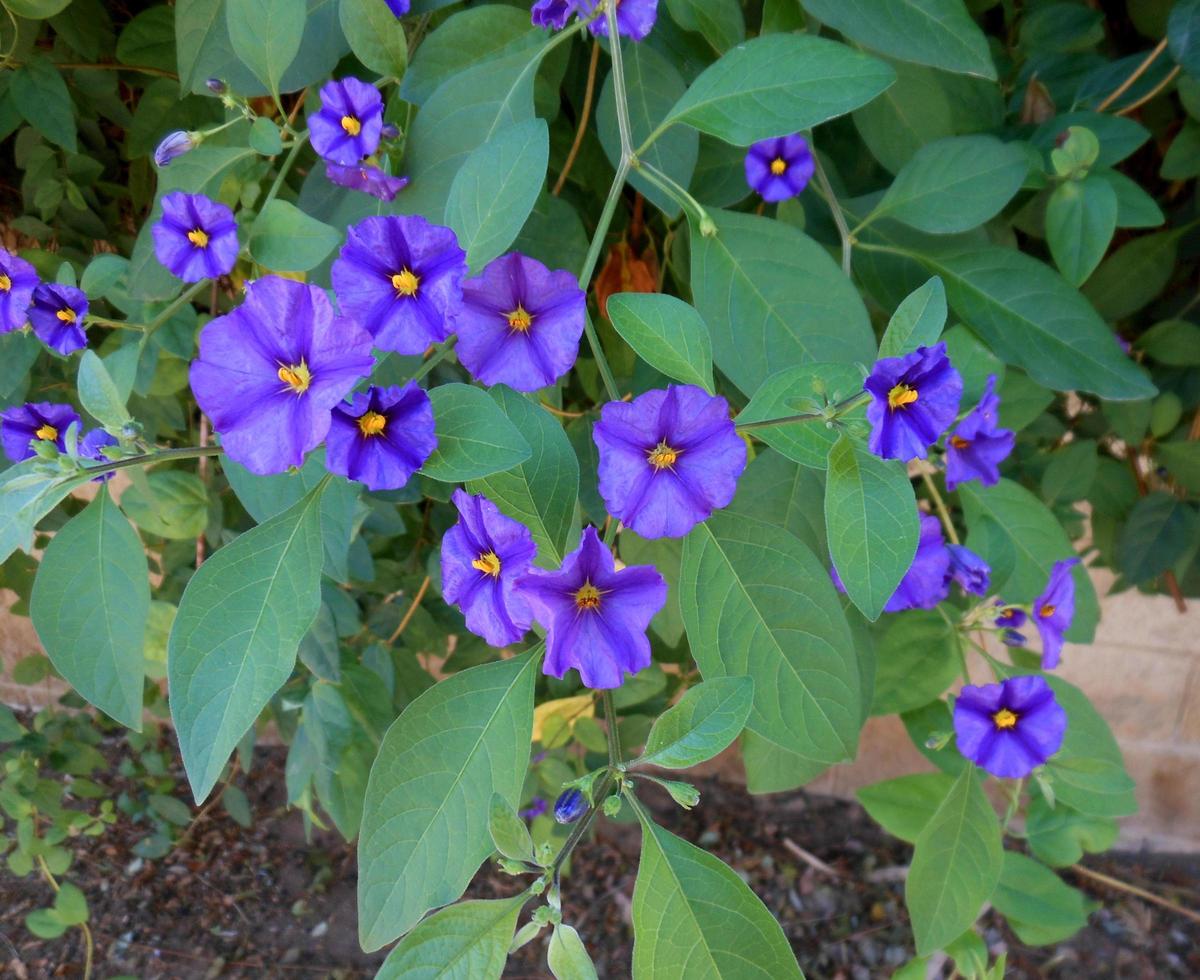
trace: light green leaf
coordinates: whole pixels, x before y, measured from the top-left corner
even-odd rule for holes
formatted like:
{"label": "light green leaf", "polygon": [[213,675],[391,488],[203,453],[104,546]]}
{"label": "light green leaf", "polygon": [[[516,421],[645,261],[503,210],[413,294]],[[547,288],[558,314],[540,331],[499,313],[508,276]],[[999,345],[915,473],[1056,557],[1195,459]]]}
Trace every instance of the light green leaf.
{"label": "light green leaf", "polygon": [[1058,801],[1052,809],[1041,795],[1035,795],[1027,808],[1025,831],[1030,848],[1038,859],[1055,867],[1064,867],[1077,863],[1085,852],[1098,853],[1109,849],[1117,840],[1118,824],[1113,818],[1086,816]]}
{"label": "light green leaf", "polygon": [[282,77],[299,52],[304,31],[307,10],[305,0],[225,0],[226,23],[233,50],[244,65],[250,69],[272,94],[278,95]]}
{"label": "light green leaf", "polygon": [[206,486],[195,474],[176,470],[156,470],[147,474],[127,488],[121,496],[121,507],[133,522],[149,533],[173,540],[194,540],[204,533],[208,520],[208,501]]}
{"label": "light green leaf", "polygon": [[55,939],[62,935],[68,927],[61,919],[55,909],[37,909],[27,914],[25,918],[25,924],[28,930],[36,936],[45,939]]}
{"label": "light green leaf", "polygon": [[194,574],[183,593],[168,642],[168,676],[171,710],[189,783],[197,802],[205,798],[217,781],[228,758],[266,704],[291,674],[300,642],[312,624],[320,607],[321,535],[320,508],[323,485],[319,486],[283,513],[245,533],[212,555]]}
{"label": "light green leaf", "polygon": [[340,0],[339,9],[340,25],[354,54],[365,67],[383,76],[403,78],[407,66],[408,44],[403,24],[390,10],[387,4],[374,0]]}
{"label": "light green leaf", "polygon": [[109,430],[119,430],[130,418],[122,397],[102,360],[93,350],[87,349],[82,354],[77,379],[77,385],[80,402],[86,411]]}
{"label": "light green leaf", "polygon": [[489,830],[495,849],[507,858],[532,864],[534,860],[533,842],[528,829],[511,804],[498,793],[493,793],[491,800],[489,814]]}
{"label": "light green leaf", "polygon": [[1111,184],[1099,177],[1088,176],[1081,181],[1069,180],[1060,184],[1050,197],[1045,216],[1047,242],[1056,265],[1069,284],[1079,286],[1088,278],[1104,256],[1117,225],[1118,209],[1117,196]]}
{"label": "light green leaf", "polygon": [[260,264],[271,270],[301,272],[310,270],[317,266],[341,243],[342,235],[338,230],[311,217],[292,204],[277,199],[270,202],[257,218],[250,232],[248,247],[252,257]]}
{"label": "light green leaf", "polygon": [[1057,801],[1081,813],[1096,817],[1120,817],[1135,813],[1138,809],[1133,780],[1126,773],[1120,748],[1107,723],[1079,688],[1057,677],[1046,676],[1059,704],[1067,712],[1068,724],[1062,747],[1046,765]]}
{"label": "light green leaf", "polygon": [[954,785],[953,777],[943,773],[921,773],[888,780],[863,787],[855,795],[871,817],[890,834],[910,843],[915,842],[924,828],[945,799]]}
{"label": "light green leaf", "polygon": [[279,127],[271,119],[261,116],[254,121],[251,127],[248,139],[250,145],[258,154],[266,156],[274,156],[280,153],[282,149],[282,139]]}
{"label": "light green leaf", "polygon": [[938,698],[956,679],[960,664],[957,633],[936,610],[908,610],[888,617],[885,631],[877,643],[877,665],[871,715],[883,715],[914,710]]}
{"label": "light green leaf", "polygon": [[908,296],[893,313],[880,344],[879,358],[899,357],[920,347],[933,345],[940,336],[946,320],[947,310],[944,286],[940,278],[935,276]]}
{"label": "light green leaf", "polygon": [[983,905],[992,895],[1001,874],[1003,854],[999,821],[975,776],[974,768],[968,766],[957,779],[947,796],[916,839],[913,858],[905,888],[905,898],[912,924],[918,954],[925,955],[943,947],[955,939],[974,923]]}
{"label": "light green leaf", "polygon": [[771,913],[735,872],[714,856],[653,824],[639,807],[643,836],[642,849],[632,908],[634,935],[633,976],[635,980],[784,980],[803,977],[783,931]]}
{"label": "light green leaf", "polygon": [[29,552],[32,548],[34,527],[74,489],[88,481],[88,477],[65,477],[56,472],[46,473],[44,462],[38,458],[31,458],[0,472],[0,562],[6,561],[17,548]]}
{"label": "light green leaf", "polygon": [[433,686],[411,703],[387,732],[369,777],[359,848],[358,912],[360,944],[370,952],[408,931],[429,910],[456,900],[493,846],[486,819],[493,793],[498,793],[511,805],[515,805],[525,776],[532,732],[533,690],[541,657],[535,653],[464,670]]}
{"label": "light green leaf", "polygon": [[608,316],[619,334],[647,364],[676,380],[713,392],[712,357],[711,342],[707,326],[695,308],[675,297],[659,293],[618,293],[609,297],[606,308]]}
{"label": "light green leaf", "polygon": [[753,704],[754,682],[750,677],[713,677],[689,689],[681,700],[666,711],[655,721],[638,764],[653,765],[674,769],[685,769],[714,757],[731,744],[744,728]]}
{"label": "light green leaf", "polygon": [[526,892],[508,899],[467,901],[447,907],[421,922],[393,949],[376,974],[375,980],[500,980],[519,914],[528,897]]}
{"label": "light green leaf", "polygon": [[830,451],[825,500],[825,512],[831,557],[851,600],[869,620],[877,619],[911,565],[919,537],[919,520],[915,497],[904,466],[900,461],[881,459],[843,435]]}
{"label": "light green leaf", "polygon": [[1067,885],[1045,865],[1023,854],[1006,850],[1003,856],[1003,868],[999,882],[992,897],[992,905],[1004,916],[1022,941],[1030,945],[1048,945],[1064,941],[1086,925],[1090,908],[1095,907],[1080,891]]}
{"label": "light green leaf", "polygon": [[147,558],[139,538],[103,487],[92,502],[54,535],[41,560],[30,601],[30,615],[47,654],[63,677],[87,700],[124,725],[141,731],[143,673],[142,656],[143,638],[150,605]]}
{"label": "light green leaf", "polygon": [[437,386],[430,393],[435,419],[438,447],[425,463],[421,473],[433,479],[450,483],[478,479],[513,468],[533,456],[530,445],[493,399],[481,389],[463,384],[451,383]]}
{"label": "light green leaf", "polygon": [[896,75],[888,65],[834,41],[795,34],[777,34],[760,37],[736,46],[698,76],[659,127],[661,131],[678,121],[741,147],[759,140],[807,129],[853,110],[872,100],[892,83]]}
{"label": "light green leaf", "polygon": [[554,926],[548,948],[548,965],[556,980],[596,980],[597,974],[593,963],[577,931],[569,925],[559,923]]}

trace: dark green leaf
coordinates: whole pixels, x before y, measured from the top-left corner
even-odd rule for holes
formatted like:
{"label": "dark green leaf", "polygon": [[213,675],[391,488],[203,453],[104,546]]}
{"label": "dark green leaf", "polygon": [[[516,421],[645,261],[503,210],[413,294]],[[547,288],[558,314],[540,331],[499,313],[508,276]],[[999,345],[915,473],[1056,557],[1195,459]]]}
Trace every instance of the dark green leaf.
{"label": "dark green leaf", "polygon": [[430,393],[434,411],[438,446],[422,468],[422,473],[433,479],[450,483],[478,479],[513,468],[531,457],[532,449],[527,441],[495,402],[481,389],[462,384],[453,383],[439,386]]}
{"label": "dark green leaf", "polygon": [[407,66],[408,43],[402,22],[392,13],[387,4],[374,0],[340,0],[339,7],[340,25],[355,56],[370,70],[384,76],[403,77]]}
{"label": "dark green leaf", "polygon": [[282,77],[299,52],[304,31],[306,14],[306,0],[225,0],[225,12],[230,41],[237,56],[273,94],[278,94]]}
{"label": "dark green leaf", "polygon": [[77,149],[74,109],[69,92],[60,72],[48,59],[39,56],[17,69],[11,76],[9,87],[9,97],[24,119],[50,141],[72,153]]}
{"label": "dark green leaf", "polygon": [[[1174,270],[1180,235],[1178,231],[1164,231],[1133,239],[1105,259],[1086,284],[1084,294],[1101,316],[1110,321],[1122,319],[1140,310],[1158,296],[1166,286]],[[1145,397],[1153,392],[1143,391],[1139,397]],[[1068,385],[1053,385],[1061,388],[1072,387]]]}
{"label": "dark green leaf", "polygon": [[1065,940],[1085,926],[1092,903],[1078,890],[1067,885],[1055,874],[1038,861],[1014,851],[1004,851],[1002,875],[992,897],[993,906],[1009,920],[1009,924],[1022,941],[1030,945],[1048,945]]}
{"label": "dark green leaf", "polygon": [[888,617],[885,631],[877,643],[877,662],[871,715],[883,715],[914,710],[941,696],[957,677],[961,663],[957,631],[935,610],[910,610]]}
{"label": "dark green leaf", "polygon": [[1088,278],[1104,256],[1117,225],[1118,205],[1116,193],[1111,184],[1101,178],[1089,176],[1081,181],[1069,180],[1059,185],[1050,197],[1046,212],[1046,229],[1047,241],[1056,265],[1069,284],[1079,286]]}
{"label": "dark green leaf", "polygon": [[947,310],[944,286],[939,278],[935,276],[908,296],[893,313],[880,344],[879,358],[903,356],[921,346],[930,346],[938,340],[946,321]]}
{"label": "dark green leaf", "polygon": [[406,100],[422,106],[441,84],[462,71],[499,55],[534,48],[542,39],[541,32],[533,29],[527,12],[503,5],[490,4],[464,9],[454,13],[423,39],[402,81],[400,92]]}
{"label": "dark green leaf", "polygon": [[1144,352],[1151,358],[1161,364],[1184,367],[1200,366],[1200,326],[1186,320],[1164,320],[1152,326],[1135,341],[1135,348]]}
{"label": "dark green leaf", "polygon": [[1195,510],[1185,502],[1164,491],[1158,491],[1140,499],[1134,507],[1122,529],[1117,548],[1118,567],[1124,577],[1132,584],[1144,583],[1168,570],[1195,545],[1199,528]]}
{"label": "dark green leaf", "polygon": [[1177,63],[1193,78],[1200,78],[1200,0],[1181,0],[1173,4],[1167,26],[1167,35],[1170,52]]}
{"label": "dark green leaf", "polygon": [[259,214],[250,232],[248,248],[255,261],[273,271],[303,272],[317,267],[342,241],[342,232],[309,216],[292,204],[276,199]]}
{"label": "dark green leaf", "polygon": [[125,490],[121,498],[121,507],[133,522],[149,533],[173,540],[192,540],[202,536],[208,522],[208,501],[206,486],[195,474],[182,471],[157,470],[144,475]]}

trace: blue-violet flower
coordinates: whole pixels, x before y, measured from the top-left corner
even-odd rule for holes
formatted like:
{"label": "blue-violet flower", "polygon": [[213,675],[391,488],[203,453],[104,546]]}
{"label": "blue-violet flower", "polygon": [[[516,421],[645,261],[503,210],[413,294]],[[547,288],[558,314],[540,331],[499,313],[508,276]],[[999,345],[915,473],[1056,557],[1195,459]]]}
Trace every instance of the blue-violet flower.
{"label": "blue-violet flower", "polygon": [[320,90],[321,109],[309,117],[310,140],[315,151],[325,160],[345,166],[352,166],[376,151],[381,137],[383,106],[382,96],[374,86],[352,77],[327,82]]}
{"label": "blue-violet flower", "polygon": [[749,186],[767,202],[779,202],[798,195],[802,192],[815,172],[815,162],[807,142],[800,133],[760,141],[752,145],[747,152],[744,163],[745,176]]}
{"label": "blue-violet flower", "polygon": [[172,274],[186,282],[195,282],[228,274],[236,264],[238,253],[237,227],[232,210],[202,194],[191,194],[175,191],[162,198],[162,217],[152,228],[156,257]]}
{"label": "blue-violet flower", "polygon": [[326,174],[329,180],[336,185],[366,193],[382,201],[389,202],[409,183],[408,177],[397,177],[386,174],[383,170],[375,166],[360,164],[349,166],[326,163]]}
{"label": "blue-violet flower", "polygon": [[87,342],[83,321],[89,309],[89,304],[86,295],[78,288],[56,283],[42,283],[33,290],[32,303],[28,315],[35,334],[48,346],[61,354],[66,355],[85,347]]}
{"label": "blue-violet flower", "polygon": [[52,442],[61,454],[66,452],[65,436],[72,425],[81,426],[80,417],[70,405],[45,402],[38,402],[9,407],[0,412],[0,436],[5,454],[14,462],[19,462],[37,455],[31,444],[38,441]]}
{"label": "blue-violet flower", "polygon": [[963,686],[955,702],[953,716],[957,746],[962,755],[993,775],[1004,778],[1022,778],[1047,761],[1061,747],[1067,727],[1067,716],[1046,680],[1034,674],[1009,678],[997,684]]}
{"label": "blue-violet flower", "polygon": [[945,479],[947,491],[954,491],[959,484],[978,478],[984,485],[993,485],[999,481],[999,465],[1012,451],[1016,434],[1011,430],[998,428],[998,410],[1000,399],[995,393],[996,378],[993,374],[988,380],[980,401],[955,428],[946,443],[945,465]]}
{"label": "blue-violet flower", "polygon": [[928,449],[954,421],[961,400],[962,379],[946,355],[946,344],[942,342],[932,347],[922,347],[904,356],[878,360],[864,384],[864,389],[873,396],[865,412],[872,428],[868,443],[870,451],[883,458],[913,459],[926,457]]}
{"label": "blue-violet flower", "polygon": [[432,405],[427,393],[411,380],[403,388],[371,386],[367,391],[355,393],[349,403],[340,403],[334,407],[327,439],[326,466],[329,471],[362,483],[370,490],[392,490],[402,488],[437,447]]}
{"label": "blue-violet flower", "polygon": [[0,335],[20,329],[28,320],[28,313],[34,290],[41,282],[34,268],[30,263],[0,247]]}
{"label": "blue-violet flower", "polygon": [[168,166],[171,161],[189,152],[197,146],[199,142],[194,134],[184,131],[174,131],[163,138],[154,151],[153,158],[156,165],[161,168]]}
{"label": "blue-violet flower", "polygon": [[1054,563],[1045,589],[1033,602],[1030,615],[1042,641],[1042,670],[1052,670],[1058,665],[1066,631],[1070,628],[1075,613],[1075,586],[1072,569],[1081,562],[1077,556]]}

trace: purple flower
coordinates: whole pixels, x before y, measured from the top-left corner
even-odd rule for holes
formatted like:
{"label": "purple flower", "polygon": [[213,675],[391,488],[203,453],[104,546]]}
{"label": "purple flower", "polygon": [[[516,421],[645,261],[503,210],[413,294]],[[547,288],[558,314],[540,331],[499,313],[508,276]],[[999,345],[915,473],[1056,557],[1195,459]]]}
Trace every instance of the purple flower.
{"label": "purple flower", "polygon": [[378,167],[359,164],[344,166],[332,163],[326,163],[326,175],[331,182],[339,186],[364,192],[382,201],[389,202],[409,183],[408,177],[395,177],[387,174]]}
{"label": "purple flower", "polygon": [[537,551],[529,530],[522,524],[506,516],[487,497],[469,494],[459,488],[451,497],[459,513],[459,522],[442,536],[442,598],[463,610],[468,628],[494,646],[500,647],[519,641],[529,629],[532,616],[527,600],[517,589],[517,580],[528,571]]}
{"label": "purple flower", "polygon": [[347,318],[336,316],[326,293],[318,287],[271,275],[247,285],[244,302],[229,314],[210,321],[199,334],[200,355],[190,367],[190,383],[199,406],[210,417],[228,455],[256,474],[278,473],[302,464],[306,453],[321,443],[330,428],[332,410],[362,378],[369,374],[373,365],[370,336]]}
{"label": "purple flower", "polygon": [[531,11],[531,21],[534,26],[552,30],[561,30],[566,24],[572,14],[576,12],[576,0],[538,0],[533,5]]}
{"label": "purple flower", "polygon": [[964,591],[982,596],[987,593],[990,582],[990,567],[982,558],[964,546],[947,543],[946,548],[949,554],[949,578],[957,582]]}
{"label": "purple flower", "polygon": [[[78,444],[78,455],[83,459],[101,463],[108,463],[111,459],[102,451],[106,447],[118,445],[120,441],[101,428],[95,428],[85,434]],[[102,483],[112,478],[116,471],[109,471],[94,478],[92,482]]]}
{"label": "purple flower", "polygon": [[906,356],[878,360],[863,386],[873,397],[866,411],[872,429],[869,440],[870,451],[881,457],[907,460],[926,457],[928,446],[934,443],[955,419],[962,393],[962,379],[946,356],[946,346],[944,342],[931,347],[921,347]]}
{"label": "purple flower", "polygon": [[437,447],[432,406],[427,394],[413,381],[402,388],[371,386],[367,391],[354,394],[349,403],[338,404],[333,410],[327,441],[326,465],[329,471],[364,484],[371,490],[401,489]]}
{"label": "purple flower", "polygon": [[1047,682],[1038,675],[1011,677],[998,684],[964,686],[955,702],[953,716],[957,746],[962,755],[993,775],[1004,778],[1022,778],[1043,764],[1061,747],[1067,726],[1067,716]]}
{"label": "purple flower", "polygon": [[216,95],[224,95],[228,90],[227,84],[222,79],[215,77],[206,78],[205,86],[210,92]]}
{"label": "purple flower", "polygon": [[411,0],[385,0],[386,5],[394,16],[398,19],[410,12]]}
{"label": "purple flower", "polygon": [[746,465],[747,449],[730,418],[727,401],[694,386],[670,386],[665,390],[650,390],[630,402],[610,402],[604,405],[592,436],[599,450],[599,491],[611,513],[645,538],[680,537],[733,500],[738,480]]}
{"label": "purple flower", "polygon": [[999,397],[994,393],[996,379],[993,374],[988,379],[985,389],[977,406],[959,423],[946,443],[945,476],[947,490],[952,491],[961,483],[977,478],[985,485],[993,485],[999,481],[999,465],[1011,453],[1015,438],[1014,431],[998,428]]}
{"label": "purple flower", "polygon": [[[884,607],[883,612],[897,612],[915,608],[932,609],[949,595],[950,568],[951,557],[944,543],[940,524],[937,519],[929,515],[921,514],[919,542],[912,564]],[[837,590],[843,594],[846,590],[837,570],[835,566],[831,570],[831,577]]]}
{"label": "purple flower", "polygon": [[634,674],[651,663],[651,649],[646,631],[652,618],[666,602],[668,584],[653,566],[630,566],[616,571],[613,556],[590,525],[583,532],[580,547],[566,557],[557,572],[534,570],[517,581],[517,590],[527,599],[534,617],[547,631],[547,655],[543,672],[560,679],[570,668],[578,669],[583,684],[591,688],[614,688],[621,685],[624,673]]}
{"label": "purple flower", "polygon": [[228,274],[236,264],[238,253],[237,225],[229,208],[201,194],[191,194],[177,191],[162,197],[162,217],[152,228],[156,257],[172,274],[186,282],[195,282]]}
{"label": "purple flower", "polygon": [[65,436],[72,425],[81,426],[80,417],[70,405],[44,402],[39,402],[10,407],[0,412],[0,436],[5,454],[14,462],[19,462],[37,455],[31,444],[38,441],[52,442],[61,454],[66,452]]}
{"label": "purple flower", "polygon": [[320,90],[321,110],[309,117],[310,140],[315,151],[327,161],[350,167],[375,152],[379,145],[382,127],[383,101],[379,91],[373,86],[352,77],[327,82]]}
{"label": "purple flower", "polygon": [[161,168],[168,166],[172,160],[189,152],[197,146],[199,142],[194,134],[183,131],[174,131],[163,138],[155,150],[153,156],[155,164]]}
{"label": "purple flower", "polygon": [[529,392],[548,386],[570,370],[576,359],[585,319],[586,297],[572,273],[564,270],[551,271],[534,259],[511,252],[489,263],[479,277],[464,281],[462,303],[455,318],[458,358],[475,379],[486,385],[503,383],[518,391]]}
{"label": "purple flower", "polygon": [[528,808],[519,811],[519,815],[523,820],[531,821],[537,817],[547,812],[549,808],[548,800],[539,796],[534,796],[531,800]]}
{"label": "purple flower", "polygon": [[87,342],[83,321],[90,307],[85,294],[75,287],[54,283],[43,283],[34,288],[29,316],[34,332],[45,344],[61,354],[66,355],[85,347]]}
{"label": "purple flower", "polygon": [[760,141],[750,147],[745,158],[744,167],[747,184],[767,202],[778,202],[799,195],[804,189],[815,172],[815,162],[807,142],[799,133]]}
{"label": "purple flower", "polygon": [[[616,0],[617,4],[616,14],[619,34],[635,41],[641,41],[650,33],[656,21],[658,0]],[[590,29],[595,36],[608,37],[607,15],[602,14],[591,22]],[[576,4],[577,12],[588,17],[595,6],[594,0],[577,0]]]}
{"label": "purple flower", "polygon": [[1051,671],[1058,665],[1064,640],[1064,635],[1071,625],[1075,610],[1075,586],[1071,570],[1081,561],[1077,556],[1054,563],[1046,587],[1034,601],[1031,608],[1031,617],[1042,640],[1042,669]]}
{"label": "purple flower", "polygon": [[1015,629],[1023,626],[1027,618],[1024,610],[1016,606],[1007,606],[1002,599],[997,599],[995,604],[998,609],[994,621],[998,627]]}
{"label": "purple flower", "polygon": [[0,247],[0,335],[20,329],[28,321],[28,312],[34,290],[41,282],[34,268],[30,263]]}
{"label": "purple flower", "polygon": [[1025,635],[1015,629],[1003,629],[1000,633],[1000,640],[1005,646],[1020,648],[1026,646],[1027,640]]}
{"label": "purple flower", "polygon": [[554,809],[554,816],[556,821],[561,824],[569,824],[578,819],[588,808],[588,802],[581,790],[577,788],[572,788],[563,792],[556,801]]}

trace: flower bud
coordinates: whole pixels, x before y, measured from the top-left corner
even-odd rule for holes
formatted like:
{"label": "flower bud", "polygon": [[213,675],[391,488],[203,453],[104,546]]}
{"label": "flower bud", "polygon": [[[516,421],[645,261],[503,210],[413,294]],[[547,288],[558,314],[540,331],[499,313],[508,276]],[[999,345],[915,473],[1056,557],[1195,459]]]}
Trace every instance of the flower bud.
{"label": "flower bud", "polygon": [[206,80],[205,84],[207,89],[215,95],[222,95],[226,93],[227,89],[226,83],[221,79],[213,77]]}
{"label": "flower bud", "polygon": [[154,162],[159,167],[166,167],[174,159],[185,154],[195,148],[199,142],[195,134],[183,131],[174,131],[166,136],[160,143],[154,152]]}
{"label": "flower bud", "polygon": [[1012,647],[1025,647],[1027,640],[1026,636],[1015,629],[1006,629],[1001,632],[1000,637],[1001,641],[1007,646]]}
{"label": "flower bud", "polygon": [[578,788],[572,788],[562,793],[556,801],[554,809],[555,820],[561,824],[569,824],[578,819],[586,810],[588,805],[583,793]]}
{"label": "flower bud", "polygon": [[381,130],[381,137],[384,139],[395,139],[399,137],[400,133],[398,127],[391,123],[384,123]]}

